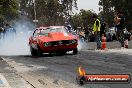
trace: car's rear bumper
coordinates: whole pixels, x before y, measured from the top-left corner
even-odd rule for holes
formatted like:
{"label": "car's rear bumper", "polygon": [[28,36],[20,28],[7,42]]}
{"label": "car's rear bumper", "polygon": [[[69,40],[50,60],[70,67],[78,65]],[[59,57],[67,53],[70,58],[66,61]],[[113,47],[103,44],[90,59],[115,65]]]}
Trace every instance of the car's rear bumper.
{"label": "car's rear bumper", "polygon": [[52,53],[61,52],[72,51],[72,50],[77,48],[77,44],[71,44],[69,45],[65,45],[53,46],[45,47],[41,47],[42,52],[45,53]]}

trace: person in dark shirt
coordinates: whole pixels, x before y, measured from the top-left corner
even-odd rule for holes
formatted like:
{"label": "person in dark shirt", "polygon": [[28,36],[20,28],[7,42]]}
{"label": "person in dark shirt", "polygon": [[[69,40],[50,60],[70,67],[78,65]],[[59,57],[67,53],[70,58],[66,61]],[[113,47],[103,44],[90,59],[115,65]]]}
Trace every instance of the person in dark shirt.
{"label": "person in dark shirt", "polygon": [[117,29],[116,33],[117,39],[121,44],[121,47],[124,47],[124,23],[125,19],[123,13],[123,12],[119,12],[116,20],[117,20],[118,24],[116,24]]}
{"label": "person in dark shirt", "polygon": [[99,22],[100,21],[96,20],[96,26],[99,26]]}
{"label": "person in dark shirt", "polygon": [[7,23],[4,30],[4,38],[15,38],[16,32],[15,28],[11,27],[10,24]]}
{"label": "person in dark shirt", "polygon": [[85,41],[88,41],[89,39],[89,31],[88,27],[85,27],[84,29],[85,37]]}
{"label": "person in dark shirt", "polygon": [[106,27],[106,23],[104,22],[101,23],[100,34],[101,38],[103,33],[106,37],[105,33],[106,29],[105,31]]}

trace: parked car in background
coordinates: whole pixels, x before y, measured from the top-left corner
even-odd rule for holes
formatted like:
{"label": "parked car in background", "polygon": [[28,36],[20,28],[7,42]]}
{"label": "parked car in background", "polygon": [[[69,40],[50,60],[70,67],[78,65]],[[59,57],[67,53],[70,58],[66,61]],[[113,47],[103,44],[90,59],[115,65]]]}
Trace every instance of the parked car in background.
{"label": "parked car in background", "polygon": [[124,39],[128,39],[129,42],[131,38],[131,32],[128,32],[126,28],[124,30]]}
{"label": "parked car in background", "polygon": [[114,35],[110,32],[106,32],[106,36],[107,42],[113,41],[112,40],[112,35]]}
{"label": "parked car in background", "polygon": [[108,42],[115,40],[117,40],[116,37],[116,31],[115,27],[111,27],[111,29],[110,27],[108,32],[106,32],[106,37]]}

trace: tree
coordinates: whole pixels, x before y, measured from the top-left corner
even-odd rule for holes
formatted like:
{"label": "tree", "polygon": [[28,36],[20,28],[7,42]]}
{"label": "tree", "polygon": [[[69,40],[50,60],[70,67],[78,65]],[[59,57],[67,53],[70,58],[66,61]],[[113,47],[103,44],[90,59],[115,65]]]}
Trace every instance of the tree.
{"label": "tree", "polygon": [[76,0],[35,0],[35,3],[33,2],[34,0],[21,0],[20,3],[21,3],[20,6],[21,10],[27,13],[28,14],[28,18],[29,16],[33,21],[34,17],[34,3],[36,7],[35,11],[36,10],[37,15],[37,19],[42,22],[50,25],[56,25],[60,23],[60,24],[64,23],[65,20],[63,19],[69,16],[72,11],[72,7],[77,7]]}
{"label": "tree", "polygon": [[5,21],[9,22],[14,19],[18,17],[18,8],[19,10],[18,1],[16,0],[3,0],[1,1],[0,2],[0,14],[1,12],[0,16],[0,20],[1,22]]}
{"label": "tree", "polygon": [[79,14],[76,13],[76,14],[72,16],[73,27],[81,27],[82,25],[82,20]]}
{"label": "tree", "polygon": [[85,10],[81,9],[79,14],[81,15],[82,22],[84,27],[89,26],[87,25],[92,26],[93,24],[92,19],[91,18],[93,14],[96,14],[90,10]]}
{"label": "tree", "polygon": [[101,6],[100,10],[102,10],[102,15],[104,15],[107,21],[109,26],[112,26],[114,14],[114,12],[120,11],[124,12],[126,19],[126,23],[130,29],[132,28],[131,24],[132,26],[132,12],[131,7],[132,9],[131,3],[132,5],[132,0],[100,0],[99,5]]}
{"label": "tree", "polygon": [[110,27],[114,25],[113,22],[114,24],[113,20],[114,16],[113,12],[114,13],[113,7],[114,8],[112,3],[111,0],[100,0],[99,4],[101,7],[100,6],[100,11],[101,11],[99,15],[102,17],[107,24],[108,27]]}
{"label": "tree", "polygon": [[93,20],[91,18],[93,14],[96,14],[90,10],[87,10],[81,9],[79,13],[77,15],[77,13],[74,15],[72,17],[74,27],[83,27],[81,26],[85,27],[89,26],[87,27],[92,27],[93,25]]}

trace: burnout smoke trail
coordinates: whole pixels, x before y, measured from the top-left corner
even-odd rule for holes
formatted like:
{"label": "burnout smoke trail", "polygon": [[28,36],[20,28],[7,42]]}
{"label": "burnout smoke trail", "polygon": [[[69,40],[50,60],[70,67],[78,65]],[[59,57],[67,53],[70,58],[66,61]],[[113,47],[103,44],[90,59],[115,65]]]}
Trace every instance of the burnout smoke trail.
{"label": "burnout smoke trail", "polygon": [[[15,26],[13,26],[16,30],[16,34],[15,38],[9,37],[5,37],[4,39],[0,39],[0,53],[1,57],[2,55],[6,56],[21,55],[30,55],[31,53],[30,54],[30,49],[28,43],[29,39],[28,41],[29,38],[32,34],[34,28],[33,24],[28,21],[19,21],[15,23]],[[79,51],[83,49],[84,49],[88,48],[86,47],[86,43],[81,39],[79,39],[78,45],[78,49]]]}
{"label": "burnout smoke trail", "polygon": [[32,30],[32,26],[33,27],[31,23],[27,21],[19,21],[18,23],[17,21],[14,27],[16,30],[16,37],[15,35],[14,40],[11,36],[9,37],[5,37],[5,38],[0,40],[0,55],[8,56],[17,55],[30,55],[30,52],[28,44],[28,39],[29,37],[32,33],[31,28]]}
{"label": "burnout smoke trail", "polygon": [[78,49],[79,51],[88,49],[88,45],[87,44],[83,39],[79,39],[78,42]]}

